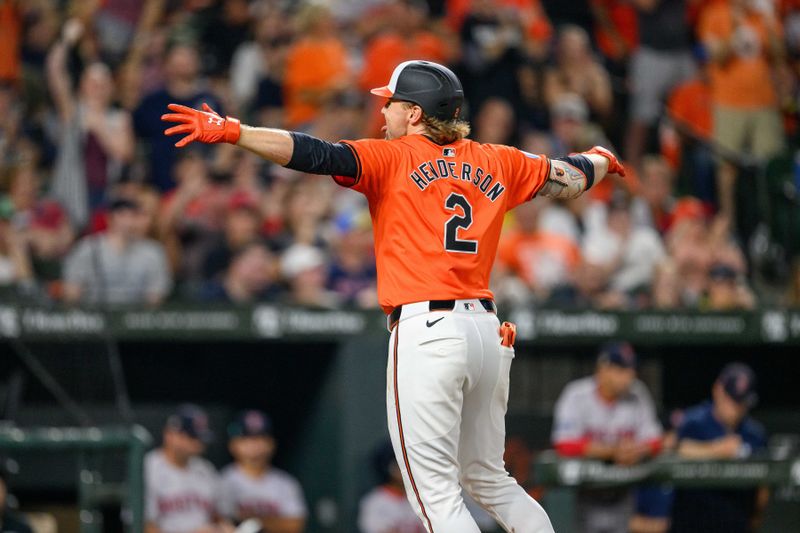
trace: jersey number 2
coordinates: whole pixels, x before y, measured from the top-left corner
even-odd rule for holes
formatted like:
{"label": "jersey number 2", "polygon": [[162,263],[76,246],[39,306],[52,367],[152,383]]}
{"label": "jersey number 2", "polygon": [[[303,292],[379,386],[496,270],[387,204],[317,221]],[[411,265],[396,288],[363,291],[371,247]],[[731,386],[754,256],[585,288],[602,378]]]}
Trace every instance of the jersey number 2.
{"label": "jersey number 2", "polygon": [[458,238],[458,232],[459,228],[468,229],[472,224],[472,207],[464,196],[456,193],[451,193],[447,198],[445,202],[445,207],[449,210],[454,210],[458,205],[463,211],[463,217],[456,214],[449,218],[445,224],[445,249],[452,252],[471,253],[476,253],[478,248],[478,242],[473,240],[463,240]]}

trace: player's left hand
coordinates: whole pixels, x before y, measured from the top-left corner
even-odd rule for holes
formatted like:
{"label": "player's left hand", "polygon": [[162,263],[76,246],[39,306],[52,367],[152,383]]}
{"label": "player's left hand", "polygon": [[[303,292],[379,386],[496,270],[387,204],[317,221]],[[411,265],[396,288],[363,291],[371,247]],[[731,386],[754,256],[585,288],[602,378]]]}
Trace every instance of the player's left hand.
{"label": "player's left hand", "polygon": [[593,146],[595,147],[584,153],[601,155],[609,160],[609,164],[607,174],[616,174],[624,178],[626,174],[625,169],[614,154],[607,149],[601,146]]}
{"label": "player's left hand", "polygon": [[192,142],[197,141],[205,143],[224,143],[236,144],[239,138],[241,130],[240,122],[237,118],[227,117],[223,118],[205,103],[202,104],[202,111],[178,104],[169,104],[168,108],[175,113],[161,115],[161,120],[179,124],[164,131],[165,135],[188,134],[177,142],[175,146],[181,148]]}

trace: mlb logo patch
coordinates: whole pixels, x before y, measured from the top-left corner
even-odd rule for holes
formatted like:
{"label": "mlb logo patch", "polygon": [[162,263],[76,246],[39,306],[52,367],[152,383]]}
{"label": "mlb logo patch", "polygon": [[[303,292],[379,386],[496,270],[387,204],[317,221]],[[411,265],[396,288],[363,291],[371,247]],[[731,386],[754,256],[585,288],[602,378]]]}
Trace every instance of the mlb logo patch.
{"label": "mlb logo patch", "polygon": [[446,157],[455,157],[456,153],[455,148],[451,148],[447,147],[449,148],[443,148],[443,156]]}
{"label": "mlb logo patch", "polygon": [[473,311],[475,310],[475,306],[474,303],[468,302],[463,303],[465,310],[469,311]]}

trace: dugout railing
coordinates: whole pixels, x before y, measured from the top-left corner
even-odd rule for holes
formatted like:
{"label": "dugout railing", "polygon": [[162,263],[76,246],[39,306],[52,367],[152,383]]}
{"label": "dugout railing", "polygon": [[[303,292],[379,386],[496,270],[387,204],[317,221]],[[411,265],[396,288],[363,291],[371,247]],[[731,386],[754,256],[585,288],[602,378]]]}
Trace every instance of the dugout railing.
{"label": "dugout railing", "polygon": [[765,486],[772,491],[764,522],[759,530],[766,533],[790,531],[800,523],[800,503],[797,498],[800,488],[800,452],[797,448],[800,435],[780,438],[781,443],[768,452],[739,460],[693,460],[683,459],[673,454],[666,454],[634,466],[618,466],[601,461],[559,457],[553,450],[542,452],[534,466],[532,475],[536,482],[545,488],[543,501],[557,530],[568,531],[573,530],[574,504],[574,492],[579,489],[600,489],[658,485],[678,489],[752,489]]}
{"label": "dugout railing", "polygon": [[[77,495],[81,533],[100,533],[104,531],[101,508],[110,504],[120,509],[130,532],[142,532],[144,528],[144,496],[143,463],[145,453],[152,445],[152,438],[145,428],[136,425],[128,427],[57,427],[23,428],[8,426],[0,427],[0,453],[12,456],[16,453],[45,454],[76,454],[78,467],[73,473]],[[97,466],[97,456],[108,454],[122,455],[125,464],[122,480],[106,481]]]}

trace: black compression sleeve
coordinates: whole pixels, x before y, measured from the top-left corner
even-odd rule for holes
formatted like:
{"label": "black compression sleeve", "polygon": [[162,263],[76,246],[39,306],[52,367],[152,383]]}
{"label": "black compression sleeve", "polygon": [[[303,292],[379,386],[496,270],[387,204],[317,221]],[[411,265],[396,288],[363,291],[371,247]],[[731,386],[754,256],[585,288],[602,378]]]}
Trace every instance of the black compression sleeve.
{"label": "black compression sleeve", "polygon": [[309,173],[352,177],[357,178],[358,166],[353,150],[344,144],[327,142],[306,134],[297,132],[290,132],[294,145],[292,156],[289,162],[285,166],[291,169]]}
{"label": "black compression sleeve", "polygon": [[555,158],[558,160],[563,161],[579,169],[587,178],[587,184],[586,188],[587,190],[593,185],[594,179],[594,166],[591,160],[583,154],[576,154],[568,156]]}

